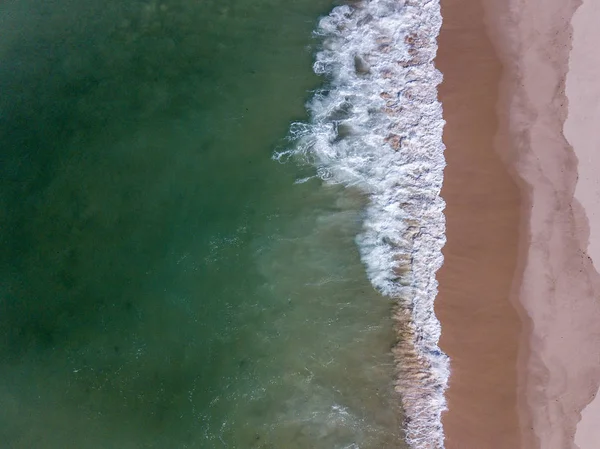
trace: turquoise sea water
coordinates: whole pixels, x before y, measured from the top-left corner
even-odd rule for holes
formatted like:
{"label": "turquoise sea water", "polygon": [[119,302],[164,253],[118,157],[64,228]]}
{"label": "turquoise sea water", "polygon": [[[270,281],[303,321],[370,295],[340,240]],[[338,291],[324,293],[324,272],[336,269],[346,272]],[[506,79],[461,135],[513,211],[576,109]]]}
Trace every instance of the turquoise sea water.
{"label": "turquoise sea water", "polygon": [[313,175],[314,168],[272,161],[273,152],[285,146],[290,122],[305,119],[304,103],[321,81],[311,71],[312,33],[318,18],[334,6],[329,0],[181,0],[141,2],[101,0],[9,0],[0,4],[0,235],[0,440],[5,448],[281,448],[401,448],[399,401],[393,391],[391,302],[377,294],[368,282],[355,245],[365,199],[357,191],[326,185],[315,179],[299,184],[294,181]]}

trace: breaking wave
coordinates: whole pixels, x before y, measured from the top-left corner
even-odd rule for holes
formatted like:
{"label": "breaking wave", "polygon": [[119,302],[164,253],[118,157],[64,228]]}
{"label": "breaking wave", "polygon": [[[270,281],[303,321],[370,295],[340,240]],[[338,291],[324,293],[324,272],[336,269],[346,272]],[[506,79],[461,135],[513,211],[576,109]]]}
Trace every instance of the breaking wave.
{"label": "breaking wave", "polygon": [[368,194],[370,200],[366,210],[362,231],[356,240],[370,280],[381,293],[394,299],[396,306],[394,317],[399,340],[394,349],[397,367],[396,389],[400,394],[405,414],[405,429],[409,446],[420,449],[443,448],[444,436],[440,417],[446,406],[444,394],[449,376],[448,359],[437,346],[440,335],[440,325],[434,313],[434,302],[437,292],[436,272],[443,263],[441,249],[445,243],[444,201],[439,195],[443,179],[444,157],[442,108],[437,99],[437,87],[443,78],[433,65],[441,21],[439,2],[435,0],[365,0],[336,8],[326,17],[322,18],[315,33],[323,42],[316,56],[313,71],[328,78],[326,87],[316,92],[309,104],[310,123],[293,123],[290,133],[295,143],[292,149],[276,154],[276,160],[298,155],[316,165],[319,176],[325,181],[353,186]]}

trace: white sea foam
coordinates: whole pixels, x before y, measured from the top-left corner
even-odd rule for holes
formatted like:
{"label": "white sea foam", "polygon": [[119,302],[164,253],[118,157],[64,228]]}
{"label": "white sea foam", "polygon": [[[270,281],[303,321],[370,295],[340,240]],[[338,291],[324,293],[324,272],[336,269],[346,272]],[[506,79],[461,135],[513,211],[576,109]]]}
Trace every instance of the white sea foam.
{"label": "white sea foam", "polygon": [[438,0],[366,0],[338,7],[320,21],[316,34],[322,39],[322,47],[316,56],[314,71],[327,77],[327,87],[317,92],[308,105],[311,116],[310,123],[295,123],[290,133],[296,144],[291,150],[277,154],[277,158],[293,155],[305,157],[316,165],[319,176],[324,180],[358,187],[370,196],[361,233],[356,239],[371,282],[383,294],[396,299],[398,306],[395,319],[400,341],[394,351],[398,364],[397,389],[401,394],[406,417],[405,426],[409,445],[413,448],[444,448],[441,414],[445,408],[444,392],[449,374],[447,357],[438,348],[440,326],[433,309],[437,288],[435,274],[442,264],[441,249],[445,242],[444,202],[439,195],[443,179],[444,162],[442,136],[443,123],[441,106],[437,99],[437,89],[442,77],[433,65],[441,19]]}

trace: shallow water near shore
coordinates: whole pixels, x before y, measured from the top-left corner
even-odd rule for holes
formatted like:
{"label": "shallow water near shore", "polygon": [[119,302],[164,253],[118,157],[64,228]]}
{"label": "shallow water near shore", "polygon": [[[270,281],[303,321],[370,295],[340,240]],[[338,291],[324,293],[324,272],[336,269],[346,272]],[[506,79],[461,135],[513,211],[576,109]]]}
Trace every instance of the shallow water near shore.
{"label": "shallow water near shore", "polygon": [[311,33],[319,18],[334,6],[325,0],[115,2],[7,1],[0,6],[0,139],[2,146],[0,206],[3,249],[0,266],[0,438],[8,448],[85,448],[402,448],[401,415],[393,384],[391,302],[377,293],[368,282],[354,239],[361,229],[366,198],[355,189],[326,185],[315,179],[300,184],[295,181],[314,175],[314,168],[273,162],[273,152],[284,147],[290,122],[305,119],[304,101],[320,81],[312,72]]}

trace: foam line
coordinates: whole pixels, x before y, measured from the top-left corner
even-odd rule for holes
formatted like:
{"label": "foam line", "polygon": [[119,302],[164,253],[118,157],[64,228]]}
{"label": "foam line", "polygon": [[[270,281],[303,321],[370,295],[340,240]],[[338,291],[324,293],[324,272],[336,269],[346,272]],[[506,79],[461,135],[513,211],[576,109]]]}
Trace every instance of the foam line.
{"label": "foam line", "polygon": [[436,40],[442,23],[438,0],[371,0],[338,7],[321,20],[315,32],[323,42],[314,62],[314,71],[326,77],[326,87],[317,92],[308,104],[310,123],[293,123],[290,133],[295,142],[294,148],[276,155],[278,159],[292,155],[307,159],[317,167],[318,174],[324,181],[358,187],[370,196],[362,231],[356,240],[370,280],[381,293],[394,299],[397,305],[394,318],[400,340],[394,349],[397,365],[396,389],[400,392],[406,416],[405,427],[409,446],[420,449],[443,448],[444,437],[440,417],[446,406],[444,394],[449,376],[448,358],[437,346],[440,335],[440,325],[434,313],[434,301],[437,294],[436,272],[443,263],[441,249],[445,242],[444,202],[440,196],[445,163],[444,158],[442,107],[437,98],[437,88],[442,78],[433,63],[437,48]]}

